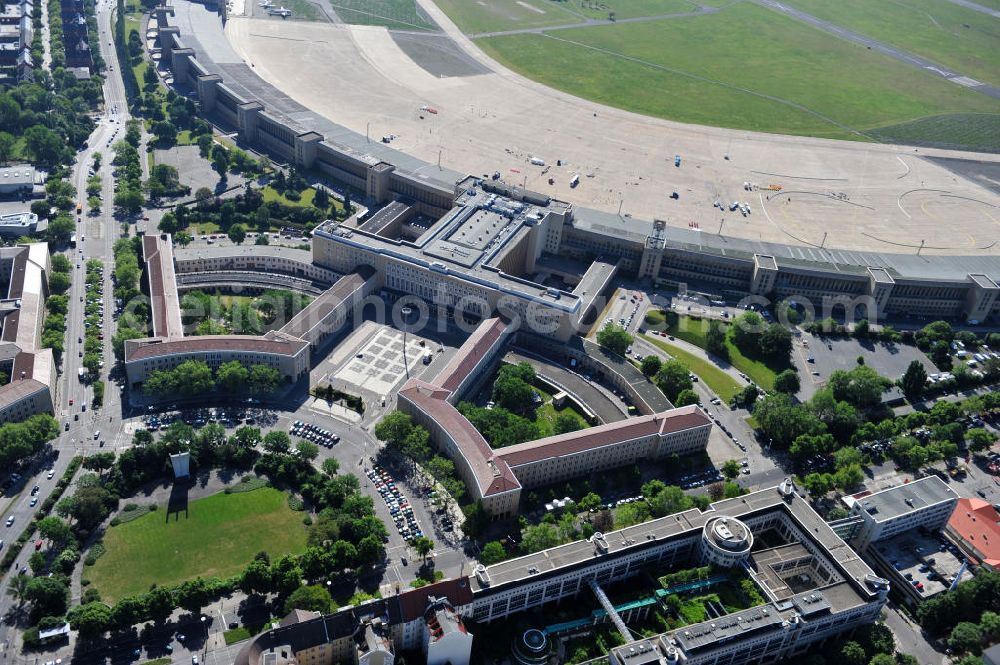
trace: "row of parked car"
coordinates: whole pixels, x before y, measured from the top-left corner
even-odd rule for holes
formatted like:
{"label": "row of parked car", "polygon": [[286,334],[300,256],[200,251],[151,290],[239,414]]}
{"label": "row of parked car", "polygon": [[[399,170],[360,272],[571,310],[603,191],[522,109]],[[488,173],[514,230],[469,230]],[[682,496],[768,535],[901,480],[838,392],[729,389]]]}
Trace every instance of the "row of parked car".
{"label": "row of parked car", "polygon": [[682,476],[680,480],[682,489],[691,489],[699,487],[724,480],[724,475],[717,469],[709,469],[704,471],[688,475]]}
{"label": "row of parked car", "polygon": [[421,537],[423,533],[417,521],[412,507],[406,497],[396,485],[389,473],[378,464],[366,472],[369,479],[373,484],[385,502],[393,519],[400,536],[405,540],[410,540]]}
{"label": "row of parked car", "polygon": [[304,439],[327,448],[331,448],[340,441],[340,437],[328,430],[320,428],[315,425],[299,421],[295,421],[290,430],[290,435]]}

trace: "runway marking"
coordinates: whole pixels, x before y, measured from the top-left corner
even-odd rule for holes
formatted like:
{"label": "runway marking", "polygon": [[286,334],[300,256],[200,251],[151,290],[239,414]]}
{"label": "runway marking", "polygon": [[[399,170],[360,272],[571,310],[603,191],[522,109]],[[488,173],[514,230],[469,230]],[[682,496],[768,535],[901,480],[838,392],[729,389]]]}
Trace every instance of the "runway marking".
{"label": "runway marking", "polygon": [[912,219],[911,215],[904,209],[901,203],[902,195],[901,195],[897,197],[897,205],[899,208],[908,219]]}
{"label": "runway marking", "polygon": [[899,162],[904,165],[906,169],[905,173],[897,177],[897,179],[901,179],[909,175],[911,169],[908,164],[902,160],[902,158],[897,155],[896,157]]}
{"label": "runway marking", "polygon": [[798,176],[786,174],[751,170],[751,173],[780,177],[798,179],[814,180],[847,182],[848,178],[829,178],[809,176]]}
{"label": "runway marking", "polygon": [[546,11],[521,0],[516,0],[516,4],[517,4],[525,8],[543,15],[546,14]]}

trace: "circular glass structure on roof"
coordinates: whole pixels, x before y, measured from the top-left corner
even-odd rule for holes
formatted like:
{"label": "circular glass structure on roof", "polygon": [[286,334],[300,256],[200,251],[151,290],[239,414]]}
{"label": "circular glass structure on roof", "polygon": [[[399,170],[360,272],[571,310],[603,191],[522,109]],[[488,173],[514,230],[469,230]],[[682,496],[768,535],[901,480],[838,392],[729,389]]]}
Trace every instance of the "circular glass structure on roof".
{"label": "circular glass structure on roof", "polygon": [[720,517],[709,520],[704,526],[702,538],[702,558],[704,562],[726,567],[733,567],[739,564],[748,557],[753,545],[753,535],[748,527],[738,519],[730,517]]}

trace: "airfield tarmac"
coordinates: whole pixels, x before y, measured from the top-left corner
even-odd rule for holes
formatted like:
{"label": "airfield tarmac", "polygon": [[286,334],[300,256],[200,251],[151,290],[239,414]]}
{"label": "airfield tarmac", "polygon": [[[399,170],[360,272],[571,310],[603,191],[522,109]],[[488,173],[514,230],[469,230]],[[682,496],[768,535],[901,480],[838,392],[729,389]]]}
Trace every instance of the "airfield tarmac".
{"label": "airfield tarmac", "polygon": [[[580,205],[724,235],[782,243],[908,253],[924,245],[923,252],[945,254],[1000,254],[1000,195],[940,163],[924,160],[923,155],[1000,162],[1000,156],[766,134],[683,124],[638,115],[580,99],[525,79],[485,56],[428,2],[420,3],[449,34],[394,33],[380,27],[232,17],[224,30],[235,51],[264,79],[306,107],[375,141],[391,135],[393,148],[458,171],[483,175],[499,171],[505,180]],[[750,215],[728,210],[733,201],[749,203]],[[530,164],[531,157],[544,159],[545,167]],[[571,177],[579,173],[579,186],[570,188]],[[747,192],[746,181],[758,187]]]}

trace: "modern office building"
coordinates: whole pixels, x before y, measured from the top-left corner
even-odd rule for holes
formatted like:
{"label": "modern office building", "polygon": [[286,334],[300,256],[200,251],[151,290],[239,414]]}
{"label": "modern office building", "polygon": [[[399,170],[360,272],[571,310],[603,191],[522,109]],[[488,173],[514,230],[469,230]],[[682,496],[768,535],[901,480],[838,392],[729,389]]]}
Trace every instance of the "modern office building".
{"label": "modern office building", "polygon": [[[11,84],[32,79],[35,65],[32,60],[30,51],[33,38],[33,21],[34,3],[30,0],[21,0],[0,5],[0,83]],[[6,193],[0,176],[0,195]]]}
{"label": "modern office building", "polygon": [[852,515],[861,516],[863,522],[852,542],[863,553],[870,544],[888,539],[902,533],[920,528],[931,531],[940,531],[947,523],[958,501],[958,495],[943,481],[933,474],[920,479],[858,498],[848,497],[844,498]]}
{"label": "modern office building", "polygon": [[36,214],[29,212],[23,212],[19,213],[0,214],[0,236],[15,237],[28,236],[35,233],[38,225],[38,218]]}
{"label": "modern office building", "polygon": [[0,196],[7,197],[19,197],[30,196],[34,191],[36,176],[36,170],[31,165],[20,164],[0,167]]}
{"label": "modern office building", "polygon": [[[713,504],[704,512],[694,509],[489,566],[477,566],[473,575],[414,590],[310,621],[265,632],[243,649],[235,665],[292,662],[262,659],[287,644],[286,655],[310,655],[294,662],[326,665],[351,659],[349,650],[338,656],[333,646],[344,636],[354,635],[370,616],[378,616],[398,651],[421,649],[428,663],[466,664],[473,640],[491,639],[490,623],[516,617],[529,609],[547,606],[580,607],[580,614],[608,599],[601,587],[633,578],[648,577],[649,571],[683,568],[710,562],[745,574],[759,590],[765,603],[647,638],[635,639],[613,607],[614,623],[628,638],[625,645],[611,650],[607,661],[613,665],[739,665],[791,659],[820,644],[837,644],[838,636],[876,620],[887,600],[889,582],[875,575],[855,551],[840,539],[797,493],[789,480],[779,486]],[[559,625],[546,628],[547,637],[559,636]],[[464,625],[471,618],[477,627],[473,636]],[[530,645],[544,646],[544,641],[533,635]]]}

